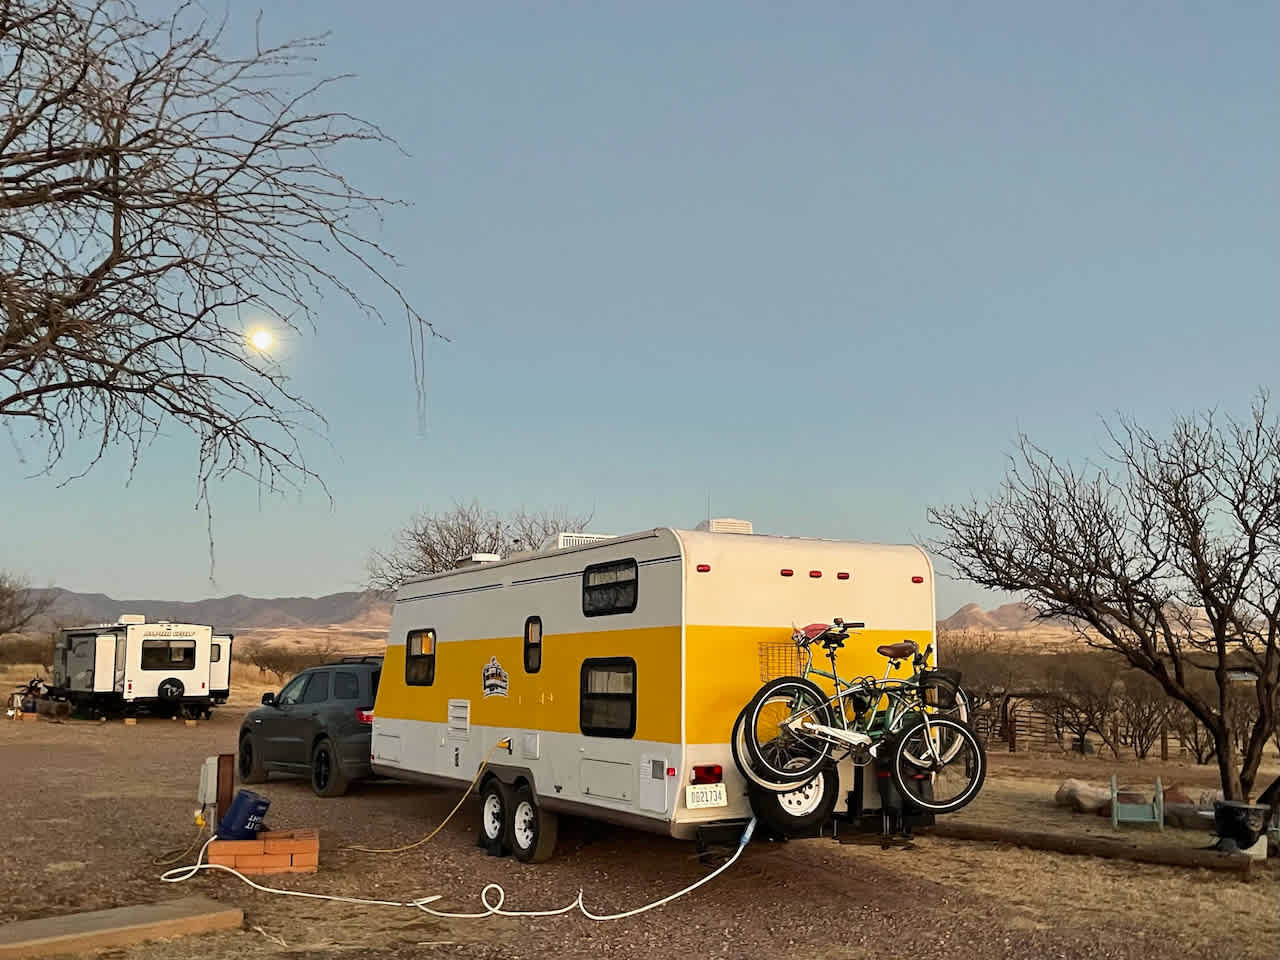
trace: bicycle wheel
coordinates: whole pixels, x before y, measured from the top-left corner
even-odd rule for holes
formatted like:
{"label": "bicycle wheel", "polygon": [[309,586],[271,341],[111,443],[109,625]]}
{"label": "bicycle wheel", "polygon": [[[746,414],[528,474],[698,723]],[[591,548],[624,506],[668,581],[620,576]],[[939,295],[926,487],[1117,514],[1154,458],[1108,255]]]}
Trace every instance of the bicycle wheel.
{"label": "bicycle wheel", "polygon": [[732,756],[739,771],[749,783],[768,791],[785,793],[805,787],[811,781],[801,780],[784,783],[775,783],[764,778],[753,769],[747,748],[745,730],[748,707],[744,707],[738,715],[733,727],[730,744]]}
{"label": "bicycle wheel", "polygon": [[798,781],[806,782],[816,774],[832,751],[832,742],[819,735],[805,733],[799,727],[804,721],[830,726],[830,712],[825,694],[813,683],[800,677],[784,677],[768,682],[755,696],[747,708],[746,745],[755,773],[777,784],[788,784]]}
{"label": "bicycle wheel", "polygon": [[[954,681],[944,676],[931,676],[920,688],[922,712],[927,713],[931,721],[938,719],[951,719],[967,727],[970,715],[968,699],[962,688]],[[939,733],[946,740],[939,749],[940,757],[944,762],[951,760],[962,745],[961,739],[950,730]],[[909,758],[914,764],[927,766],[932,760],[932,755],[922,756],[912,754]],[[914,714],[908,714],[911,720],[920,719]]]}
{"label": "bicycle wheel", "polygon": [[929,717],[895,738],[891,756],[891,773],[895,785],[906,800],[920,809],[937,814],[953,812],[968,804],[979,792],[985,778],[986,758],[982,746],[969,727],[951,719]]}

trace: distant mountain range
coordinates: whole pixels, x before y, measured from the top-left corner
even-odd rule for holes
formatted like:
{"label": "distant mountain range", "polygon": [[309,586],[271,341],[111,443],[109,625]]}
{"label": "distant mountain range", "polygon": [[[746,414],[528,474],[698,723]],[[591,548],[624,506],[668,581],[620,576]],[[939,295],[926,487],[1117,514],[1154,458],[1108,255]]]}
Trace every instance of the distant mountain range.
{"label": "distant mountain range", "polygon": [[[34,590],[39,595],[52,595],[52,605],[44,617],[34,626],[38,629],[52,627],[55,623],[66,625],[113,622],[123,613],[144,614],[148,619],[209,624],[221,630],[341,627],[351,630],[386,630],[390,624],[392,593],[375,591],[344,592],[315,597],[255,598],[239,594],[190,602],[154,600],[119,600],[100,593],[79,593],[59,588]],[[1034,609],[1023,603],[1005,604],[991,610],[983,610],[977,603],[969,603],[938,623],[939,630],[1019,631],[1034,625]]]}
{"label": "distant mountain range", "polygon": [[390,622],[392,594],[377,591],[345,592],[318,597],[254,598],[240,594],[191,602],[152,600],[118,600],[104,594],[78,593],[58,587],[33,591],[40,595],[52,595],[52,605],[36,628],[50,628],[56,623],[67,625],[115,622],[121,614],[144,614],[147,619],[209,624],[220,630],[242,630],[248,628],[281,628],[339,626],[354,630],[386,629]]}
{"label": "distant mountain range", "polygon": [[992,610],[984,610],[976,603],[971,603],[962,607],[946,619],[938,621],[938,630],[1016,631],[1030,628],[1035,622],[1035,609],[1024,603],[1016,602],[1002,605]]}

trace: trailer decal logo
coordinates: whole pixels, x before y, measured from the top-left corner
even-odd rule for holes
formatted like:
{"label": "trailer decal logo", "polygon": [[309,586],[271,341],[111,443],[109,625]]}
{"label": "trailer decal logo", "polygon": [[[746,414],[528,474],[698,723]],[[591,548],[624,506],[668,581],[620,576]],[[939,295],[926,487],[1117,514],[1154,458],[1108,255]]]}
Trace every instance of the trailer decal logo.
{"label": "trailer decal logo", "polygon": [[482,669],[482,684],[484,697],[498,696],[507,697],[509,684],[509,675],[500,665],[494,655]]}

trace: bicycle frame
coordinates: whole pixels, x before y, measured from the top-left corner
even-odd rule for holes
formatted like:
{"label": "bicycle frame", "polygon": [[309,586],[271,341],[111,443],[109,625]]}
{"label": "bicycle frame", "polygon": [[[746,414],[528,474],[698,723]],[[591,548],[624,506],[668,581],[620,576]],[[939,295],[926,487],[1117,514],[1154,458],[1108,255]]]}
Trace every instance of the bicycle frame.
{"label": "bicycle frame", "polygon": [[[827,651],[827,656],[831,663],[831,672],[815,667],[811,644],[797,644],[806,652],[805,663],[801,676],[805,679],[815,676],[830,680],[836,692],[824,702],[824,706],[835,707],[832,713],[839,726],[831,726],[803,720],[800,714],[793,714],[783,724],[802,736],[801,730],[845,745],[851,748],[870,747],[873,755],[877,743],[884,735],[897,729],[908,715],[917,714],[923,718],[927,733],[926,740],[934,760],[940,762],[928,715],[920,700],[919,669],[929,651],[915,656],[916,672],[909,678],[892,678],[891,673],[902,661],[889,658],[883,678],[866,677],[850,682],[840,677],[836,669],[834,648]],[[871,699],[870,705],[862,710],[853,712],[853,724],[849,722],[845,701],[848,697],[865,694]],[[876,731],[876,722],[882,713],[885,718]]]}

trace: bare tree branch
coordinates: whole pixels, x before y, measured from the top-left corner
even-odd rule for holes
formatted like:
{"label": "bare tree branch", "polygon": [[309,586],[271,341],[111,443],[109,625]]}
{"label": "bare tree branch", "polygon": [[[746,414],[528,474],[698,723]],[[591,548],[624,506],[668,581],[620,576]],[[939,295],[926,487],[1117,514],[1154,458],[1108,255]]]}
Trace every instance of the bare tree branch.
{"label": "bare tree branch", "polygon": [[[963,577],[988,587],[1024,593],[1041,617],[1068,618],[1086,643],[1119,652],[1134,667],[1150,675],[1212,735],[1225,796],[1240,800],[1251,793],[1265,744],[1276,728],[1280,685],[1280,421],[1267,414],[1268,396],[1263,392],[1246,420],[1239,422],[1209,414],[1177,420],[1169,436],[1162,438],[1126,419],[1112,427],[1105,463],[1081,470],[1063,464],[1024,438],[1000,492],[992,499],[930,510],[930,519],[944,531],[934,547]],[[1254,675],[1247,709],[1238,696],[1241,670]],[[1213,677],[1208,687],[1198,680],[1207,672]]]}
{"label": "bare tree branch", "polygon": [[477,553],[489,553],[507,556],[513,553],[535,551],[548,547],[560,532],[582,531],[590,524],[591,514],[576,515],[564,510],[531,512],[521,509],[506,517],[485,509],[474,501],[470,504],[457,504],[446,512],[418,515],[397,535],[391,549],[385,552],[375,551],[368,560],[369,586],[375,589],[394,589],[406,579],[453,569],[459,558]]}
{"label": "bare tree branch", "polygon": [[25,439],[46,446],[45,470],[61,463],[71,442],[91,441],[87,472],[113,446],[128,448],[135,464],[145,444],[174,422],[198,439],[197,502],[207,505],[209,480],[241,473],[270,489],[289,488],[314,477],[299,446],[299,434],[324,422],[318,411],[294,391],[280,366],[245,343],[245,322],[258,314],[295,333],[324,322],[347,322],[343,312],[382,321],[377,301],[389,298],[408,323],[413,373],[421,388],[423,343],[434,331],[390,279],[397,261],[373,236],[392,201],[355,185],[329,163],[333,154],[355,147],[396,144],[372,123],[321,106],[336,78],[304,79],[324,38],[257,45],[244,56],[226,52],[225,23],[207,21],[200,5],[184,2],[169,18],[150,18],[130,0],[0,0],[0,420],[27,425]]}

